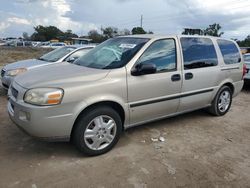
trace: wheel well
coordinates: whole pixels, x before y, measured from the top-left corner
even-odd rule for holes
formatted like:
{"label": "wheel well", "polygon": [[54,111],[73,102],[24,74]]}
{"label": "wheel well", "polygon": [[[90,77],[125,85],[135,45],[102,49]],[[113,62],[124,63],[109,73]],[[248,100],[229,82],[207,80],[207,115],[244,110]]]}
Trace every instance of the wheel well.
{"label": "wheel well", "polygon": [[233,84],[228,82],[229,83],[225,83],[224,86],[228,86],[231,90],[233,95],[234,93],[234,85]]}
{"label": "wheel well", "polygon": [[90,110],[99,106],[107,106],[112,108],[116,111],[117,111],[120,117],[121,117],[122,123],[123,124],[124,124],[125,118],[125,112],[122,106],[118,103],[111,101],[103,101],[101,102],[95,103],[89,106],[83,110],[81,112],[76,119],[74,123],[73,127],[71,131],[71,135],[70,138],[72,138],[72,133],[74,132],[75,126],[76,123],[81,115]]}

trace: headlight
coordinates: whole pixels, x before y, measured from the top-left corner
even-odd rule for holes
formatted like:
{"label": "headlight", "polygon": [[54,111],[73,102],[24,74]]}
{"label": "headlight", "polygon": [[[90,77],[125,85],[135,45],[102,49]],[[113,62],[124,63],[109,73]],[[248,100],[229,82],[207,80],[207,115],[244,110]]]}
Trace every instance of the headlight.
{"label": "headlight", "polygon": [[17,68],[19,69],[8,70],[6,73],[7,76],[13,76],[13,77],[18,75],[19,74],[26,72],[28,70],[25,68]]}
{"label": "headlight", "polygon": [[58,88],[34,88],[36,89],[31,89],[26,92],[24,96],[24,101],[27,103],[31,104],[44,106],[49,105],[55,105],[60,104],[63,97],[63,90]]}

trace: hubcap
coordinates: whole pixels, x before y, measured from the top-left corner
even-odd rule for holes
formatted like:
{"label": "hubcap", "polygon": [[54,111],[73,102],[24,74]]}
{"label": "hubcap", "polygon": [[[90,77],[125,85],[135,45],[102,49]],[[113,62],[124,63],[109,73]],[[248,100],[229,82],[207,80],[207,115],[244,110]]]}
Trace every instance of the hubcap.
{"label": "hubcap", "polygon": [[88,125],[84,133],[84,141],[89,148],[93,150],[100,150],[105,148],[111,144],[115,137],[117,127],[115,121],[110,117],[105,115],[101,115],[93,119]]}
{"label": "hubcap", "polygon": [[223,91],[220,96],[219,98],[218,105],[218,109],[221,111],[219,112],[224,112],[228,110],[231,100],[231,95],[229,91]]}

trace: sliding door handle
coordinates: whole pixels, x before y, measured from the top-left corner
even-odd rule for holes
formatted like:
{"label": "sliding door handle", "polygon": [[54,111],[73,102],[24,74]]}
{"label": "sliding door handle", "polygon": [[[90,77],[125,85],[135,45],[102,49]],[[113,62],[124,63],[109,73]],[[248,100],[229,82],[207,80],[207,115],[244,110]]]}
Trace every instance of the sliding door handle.
{"label": "sliding door handle", "polygon": [[189,80],[193,78],[193,73],[185,73],[185,80]]}

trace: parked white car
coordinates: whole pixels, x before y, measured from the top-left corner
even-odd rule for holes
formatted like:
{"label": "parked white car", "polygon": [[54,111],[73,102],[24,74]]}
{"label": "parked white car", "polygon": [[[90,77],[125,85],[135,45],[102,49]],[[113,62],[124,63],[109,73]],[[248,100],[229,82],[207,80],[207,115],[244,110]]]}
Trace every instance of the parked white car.
{"label": "parked white car", "polygon": [[59,48],[52,51],[44,55],[37,59],[31,59],[20,61],[13,63],[4,66],[1,72],[1,77],[2,84],[5,89],[8,89],[14,78],[16,76],[31,69],[37,68],[42,66],[55,64],[58,63],[65,61],[72,63],[73,62],[80,57],[84,55],[93,48],[95,47],[93,46],[88,45],[84,46],[68,46]]}

